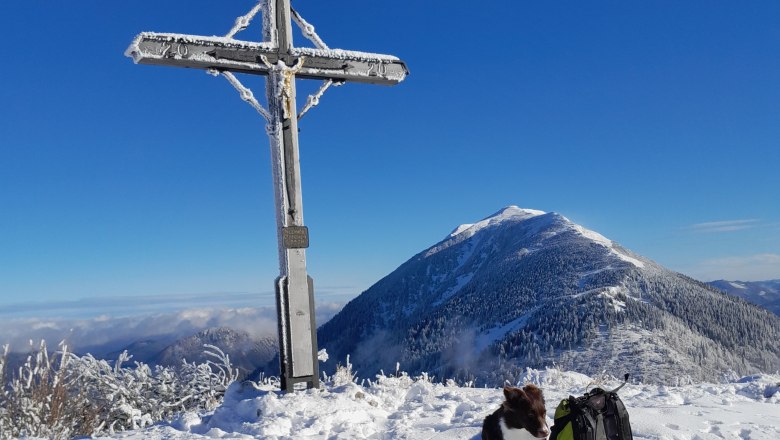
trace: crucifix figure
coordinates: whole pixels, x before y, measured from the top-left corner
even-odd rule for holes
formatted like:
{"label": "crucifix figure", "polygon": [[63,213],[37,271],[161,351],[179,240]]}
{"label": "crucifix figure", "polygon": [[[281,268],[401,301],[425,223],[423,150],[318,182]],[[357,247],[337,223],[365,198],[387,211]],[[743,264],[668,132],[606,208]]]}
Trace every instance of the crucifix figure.
{"label": "crucifix figure", "polygon": [[[310,25],[290,6],[290,0],[261,0],[249,13],[239,18],[225,37],[214,37],[161,33],[140,33],[125,52],[137,63],[203,69],[216,76],[223,75],[240,92],[241,98],[251,104],[267,121],[267,131],[270,139],[279,249],[280,275],[276,281],[276,296],[279,330],[281,388],[292,392],[295,383],[305,382],[309,388],[319,386],[318,352],[314,311],[313,282],[307,273],[305,249],[309,246],[309,233],[303,221],[298,144],[298,121],[303,114],[318,103],[321,96],[330,86],[351,82],[390,85],[400,84],[409,72],[402,60],[392,56],[327,48]],[[267,75],[266,88],[268,109],[263,108],[249,89],[241,84],[232,72]],[[310,96],[301,112],[297,112],[295,78],[324,80],[317,94]],[[237,40],[232,37],[247,28],[252,18],[262,11],[264,41],[259,43]],[[317,48],[294,47],[292,43],[292,21]]]}

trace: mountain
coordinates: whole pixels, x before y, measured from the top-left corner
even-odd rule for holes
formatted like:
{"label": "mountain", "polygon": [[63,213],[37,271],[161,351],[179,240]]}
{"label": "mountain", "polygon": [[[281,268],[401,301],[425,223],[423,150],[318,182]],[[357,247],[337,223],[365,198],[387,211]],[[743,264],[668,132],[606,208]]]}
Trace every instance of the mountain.
{"label": "mountain", "polygon": [[156,358],[160,353],[164,349],[176,341],[174,337],[162,335],[154,337],[146,338],[141,340],[135,341],[119,349],[114,349],[104,354],[99,350],[87,350],[87,352],[99,353],[97,356],[104,359],[113,360],[117,359],[122,352],[126,351],[133,356],[131,361],[145,363],[147,364],[156,365]]}
{"label": "mountain", "polygon": [[773,312],[777,315],[780,315],[780,280],[759,281],[753,282],[718,280],[707,283],[732,295],[740,297],[750,302],[765,308]]}
{"label": "mountain", "polygon": [[173,366],[181,365],[183,358],[188,362],[204,363],[208,360],[216,361],[205,353],[208,349],[204,347],[206,344],[216,346],[228,355],[232,364],[239,369],[240,375],[244,375],[253,370],[259,365],[265,365],[277,355],[278,347],[275,338],[267,337],[255,339],[246,332],[224,327],[205,329],[192,336],[180,339],[164,349],[151,359],[149,363],[154,365]]}
{"label": "mountain", "polygon": [[681,274],[669,270],[557,214],[510,206],[475,224],[461,225],[438,243],[416,255],[345,306],[343,310],[318,330],[319,345],[330,354],[329,369],[348,357],[362,377],[370,377],[379,370],[392,371],[397,365],[411,373],[429,372],[440,378],[469,379],[492,386],[521,379],[526,367],[538,368],[550,365],[595,376],[604,371],[616,376],[626,372],[645,382],[668,383],[681,380],[717,380],[726,369],[742,374],[778,370],[780,366],[780,317]]}

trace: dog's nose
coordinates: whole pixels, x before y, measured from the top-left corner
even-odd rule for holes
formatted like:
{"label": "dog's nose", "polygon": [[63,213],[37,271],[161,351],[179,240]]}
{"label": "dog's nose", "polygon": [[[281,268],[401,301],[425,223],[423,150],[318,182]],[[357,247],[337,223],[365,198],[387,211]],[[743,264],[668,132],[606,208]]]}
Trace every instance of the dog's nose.
{"label": "dog's nose", "polygon": [[537,438],[546,438],[548,437],[550,433],[549,429],[548,429],[545,427],[539,431]]}

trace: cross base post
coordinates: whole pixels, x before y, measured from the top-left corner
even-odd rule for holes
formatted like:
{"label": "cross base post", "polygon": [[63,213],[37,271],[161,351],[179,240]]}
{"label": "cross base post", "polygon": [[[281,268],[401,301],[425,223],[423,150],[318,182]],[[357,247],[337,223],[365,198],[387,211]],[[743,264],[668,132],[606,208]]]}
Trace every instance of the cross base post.
{"label": "cross base post", "polygon": [[[280,386],[283,391],[293,392],[295,383],[306,383],[308,388],[319,388],[318,352],[314,351],[312,360],[313,370],[311,375],[294,376],[293,359],[291,351],[292,344],[290,328],[289,292],[286,275],[276,279],[276,300],[278,320],[278,327],[280,354]],[[313,279],[307,275],[309,303],[313,312],[314,298],[314,292]],[[317,339],[314,312],[310,315],[311,323],[311,335],[313,347],[317,347]]]}

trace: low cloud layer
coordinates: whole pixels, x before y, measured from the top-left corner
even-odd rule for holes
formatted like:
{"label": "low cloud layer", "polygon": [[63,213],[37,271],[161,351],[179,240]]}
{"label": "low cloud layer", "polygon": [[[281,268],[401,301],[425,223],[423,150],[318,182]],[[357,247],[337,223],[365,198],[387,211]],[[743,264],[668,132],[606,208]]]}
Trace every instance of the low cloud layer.
{"label": "low cloud layer", "polygon": [[[36,342],[45,339],[51,348],[64,339],[72,351],[80,352],[89,351],[96,355],[120,349],[133,342],[149,338],[161,338],[173,340],[194,334],[206,328],[219,327],[227,327],[245,331],[254,336],[276,336],[277,332],[276,310],[274,306],[251,308],[193,308],[170,312],[160,312],[118,317],[108,315],[86,318],[60,318],[20,317],[3,319],[0,325],[0,344],[10,344],[12,352],[29,352],[31,340]],[[317,305],[316,316],[318,324],[326,322],[341,309],[344,303],[324,302]]]}
{"label": "low cloud layer", "polygon": [[[25,317],[89,318],[101,315],[126,316],[180,311],[186,308],[194,309],[264,307],[274,307],[276,294],[272,291],[264,292],[215,292],[179,295],[111,296],[61,300],[32,301],[21,303],[0,305],[0,321],[10,318]],[[354,296],[355,289],[351,287],[325,287],[317,287],[315,294],[317,303],[345,303]]]}

